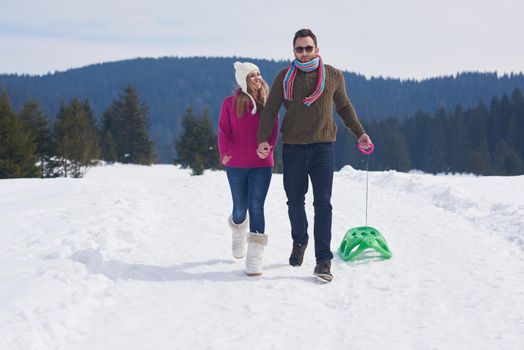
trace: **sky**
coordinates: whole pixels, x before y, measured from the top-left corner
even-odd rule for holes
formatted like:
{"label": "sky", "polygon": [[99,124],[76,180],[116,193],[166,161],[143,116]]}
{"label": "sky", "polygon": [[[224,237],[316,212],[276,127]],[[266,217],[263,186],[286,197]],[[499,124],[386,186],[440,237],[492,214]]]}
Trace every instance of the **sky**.
{"label": "sky", "polygon": [[234,56],[287,60],[292,58],[292,37],[299,28],[310,28],[317,35],[320,52],[325,62],[341,69],[362,74],[368,77],[378,76],[408,79],[421,79],[467,71],[486,71],[504,73],[524,71],[524,28],[521,17],[524,12],[524,2],[520,0],[440,0],[436,1],[408,0],[287,1],[283,0],[245,1],[234,0],[230,1],[194,0],[184,1],[152,0],[144,1],[92,0],[88,1],[68,0],[0,0],[0,73],[45,74],[98,63],[139,57],[188,56]]}

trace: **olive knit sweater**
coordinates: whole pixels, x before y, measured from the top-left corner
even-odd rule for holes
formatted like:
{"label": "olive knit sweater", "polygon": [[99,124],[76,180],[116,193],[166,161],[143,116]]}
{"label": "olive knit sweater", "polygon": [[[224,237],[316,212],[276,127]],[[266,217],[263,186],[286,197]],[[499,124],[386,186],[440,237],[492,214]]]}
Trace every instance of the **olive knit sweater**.
{"label": "olive knit sweater", "polygon": [[316,87],[318,74],[318,69],[308,73],[298,70],[295,79],[293,93],[294,99],[290,101],[284,99],[283,81],[287,68],[280,71],[277,75],[271,88],[267,102],[261,114],[258,135],[258,143],[269,141],[279,109],[283,103],[286,110],[280,130],[283,143],[294,144],[305,144],[335,141],[337,128],[336,124],[333,118],[333,101],[336,105],[336,110],[346,126],[358,138],[365,132],[357,117],[355,110],[347,96],[345,88],[345,81],[341,71],[329,65],[325,65],[325,85],[324,90],[320,98],[312,103],[310,107],[306,107],[302,101],[306,97],[312,94]]}

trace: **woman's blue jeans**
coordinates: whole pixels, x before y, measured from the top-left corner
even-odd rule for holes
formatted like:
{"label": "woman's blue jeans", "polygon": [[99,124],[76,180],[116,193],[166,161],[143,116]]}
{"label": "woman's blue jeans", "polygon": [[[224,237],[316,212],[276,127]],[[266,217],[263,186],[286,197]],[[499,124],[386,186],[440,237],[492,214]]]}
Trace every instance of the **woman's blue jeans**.
{"label": "woman's blue jeans", "polygon": [[248,211],[249,211],[249,220],[250,232],[259,233],[264,233],[265,228],[264,209],[264,204],[271,180],[272,172],[272,167],[248,168],[225,167],[231,191],[233,202],[233,206],[232,219],[235,224],[239,224],[244,222]]}

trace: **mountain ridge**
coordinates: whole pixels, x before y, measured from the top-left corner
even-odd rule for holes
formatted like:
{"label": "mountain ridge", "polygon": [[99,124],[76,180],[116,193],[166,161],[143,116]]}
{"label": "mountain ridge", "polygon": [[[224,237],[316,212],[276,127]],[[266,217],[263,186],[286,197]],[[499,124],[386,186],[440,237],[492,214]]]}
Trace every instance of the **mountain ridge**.
{"label": "mountain ridge", "polygon": [[[14,109],[18,111],[29,98],[37,101],[51,122],[55,119],[61,103],[66,103],[75,97],[89,100],[97,119],[100,119],[105,109],[122,93],[125,86],[132,83],[137,89],[142,102],[149,106],[150,132],[157,146],[160,162],[170,162],[173,156],[173,140],[179,133],[180,120],[189,106],[197,114],[208,108],[211,117],[216,126],[221,101],[235,89],[233,61],[250,61],[258,65],[265,79],[271,84],[278,71],[287,65],[290,61],[260,59],[241,57],[173,57],[167,56],[157,58],[139,58],[93,64],[82,67],[41,75],[0,74],[0,89],[7,89]],[[524,89],[524,74],[516,73],[499,75],[495,72],[462,72],[452,76],[434,77],[421,80],[375,77],[368,78],[361,74],[343,71],[348,94],[361,120],[373,120],[391,117],[403,120],[412,116],[419,111],[433,113],[437,108],[454,109],[458,104],[468,108],[481,102],[488,104],[493,97],[511,93],[516,88]]]}

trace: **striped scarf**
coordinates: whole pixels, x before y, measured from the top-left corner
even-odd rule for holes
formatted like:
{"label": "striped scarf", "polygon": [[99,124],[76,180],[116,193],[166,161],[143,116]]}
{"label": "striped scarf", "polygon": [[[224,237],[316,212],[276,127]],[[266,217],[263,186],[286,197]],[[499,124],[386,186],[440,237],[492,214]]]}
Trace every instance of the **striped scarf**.
{"label": "striped scarf", "polygon": [[297,73],[297,69],[306,72],[311,72],[315,70],[320,67],[318,76],[318,80],[316,88],[312,95],[308,97],[304,98],[303,103],[308,107],[322,95],[324,89],[325,83],[325,68],[322,60],[320,56],[306,63],[302,63],[296,59],[291,63],[285,75],[283,82],[284,94],[284,98],[287,100],[293,100],[293,91],[294,81]]}

